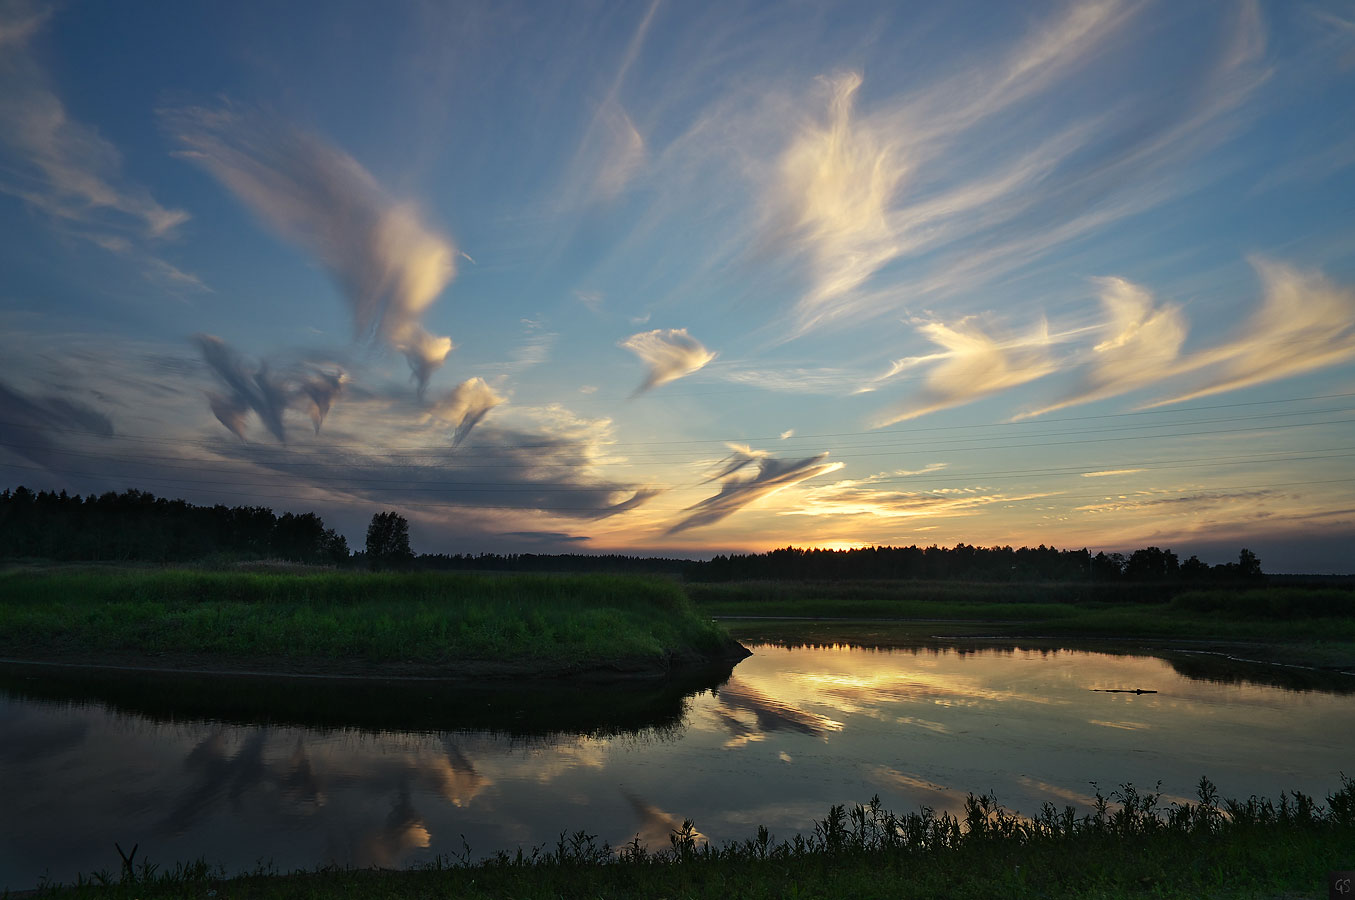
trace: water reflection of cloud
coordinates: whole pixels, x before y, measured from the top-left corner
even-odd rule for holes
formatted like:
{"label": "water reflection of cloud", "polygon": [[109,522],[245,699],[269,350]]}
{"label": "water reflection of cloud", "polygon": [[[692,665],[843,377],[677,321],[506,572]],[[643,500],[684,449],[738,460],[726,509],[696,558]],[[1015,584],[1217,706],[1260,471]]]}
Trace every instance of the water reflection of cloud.
{"label": "water reflection of cloud", "polygon": [[1154,726],[1148,723],[1125,721],[1111,721],[1107,720],[1087,719],[1088,724],[1116,729],[1135,731],[1152,729]]}
{"label": "water reflection of cloud", "polygon": [[[1030,792],[1046,801],[1051,797],[1057,798],[1082,810],[1090,810],[1096,806],[1097,801],[1093,793],[1071,789],[1023,775],[1016,776],[1016,781]],[[1166,793],[1161,793],[1160,802],[1164,804],[1194,804],[1195,800],[1183,796]],[[1109,800],[1108,808],[1113,811],[1121,808],[1121,804]],[[1088,783],[1093,791],[1098,790],[1094,784]],[[1108,789],[1102,793],[1110,793]]]}
{"label": "water reflection of cloud", "polygon": [[325,804],[326,796],[319,778],[314,768],[302,738],[298,736],[286,769],[279,779],[284,795],[302,809],[319,807]]}
{"label": "water reflection of cloud", "polygon": [[156,829],[163,833],[182,834],[195,824],[199,817],[208,812],[223,798],[238,803],[244,794],[264,781],[269,772],[262,757],[268,734],[262,728],[250,734],[234,754],[224,729],[216,729],[196,744],[184,760],[183,769],[190,777],[189,784]]}
{"label": "water reflection of cloud", "polygon": [[428,848],[431,844],[432,837],[421,814],[413,807],[407,786],[402,785],[393,800],[391,809],[381,825],[359,837],[350,858],[353,866],[363,868],[374,867],[391,868],[403,866],[407,856],[411,851]]}
{"label": "water reflection of cloud", "polygon": [[765,734],[757,730],[752,724],[741,721],[738,717],[723,710],[715,710],[715,716],[724,727],[731,733],[731,737],[722,745],[724,749],[735,749],[750,743],[761,741],[765,739]]}
{"label": "water reflection of cloud", "polygon": [[[745,741],[757,739],[748,736],[754,733],[763,734],[770,732],[793,732],[820,738],[842,729],[842,723],[828,717],[802,709],[771,697],[737,678],[732,678],[718,690],[719,705],[724,709],[720,717],[735,733],[735,737],[747,737]],[[750,723],[741,713],[751,713],[754,721]]]}
{"label": "water reflection of cloud", "polygon": [[55,721],[50,717],[36,715],[28,708],[15,704],[0,704],[0,732],[6,736],[0,743],[0,764],[11,767],[37,762],[79,747],[85,742],[89,728],[87,719]]}
{"label": "water reflection of cloud", "polygon": [[417,758],[410,761],[430,781],[437,793],[457,807],[465,807],[491,783],[490,779],[478,772],[473,764],[451,740],[444,739],[445,754],[425,761]]}
{"label": "water reflection of cloud", "polygon": [[887,766],[877,766],[873,773],[874,778],[891,789],[900,790],[915,804],[920,807],[929,807],[938,811],[956,811],[962,809],[967,798],[967,792],[951,789],[914,774],[905,773]]}
{"label": "water reflection of cloud", "polygon": [[820,694],[829,702],[846,711],[866,711],[888,704],[925,703],[940,706],[977,706],[992,703],[1019,702],[1046,705],[1060,702],[1053,698],[1014,690],[987,687],[972,679],[945,672],[934,673],[922,671],[899,673],[895,670],[873,678],[861,677],[850,681],[834,676],[812,676],[805,680],[821,684]]}
{"label": "water reflection of cloud", "polygon": [[[622,791],[624,796],[638,817],[639,828],[619,843],[627,843],[636,838],[653,853],[671,847],[671,835],[682,830],[684,820],[656,806],[645,802],[629,791]],[[694,838],[699,842],[708,842],[707,836],[699,831],[693,831]]]}
{"label": "water reflection of cloud", "polygon": [[[561,740],[542,747],[539,752],[533,753],[533,764],[530,771],[533,779],[543,785],[581,769],[601,769],[606,766],[609,755],[608,750],[612,740],[581,736],[570,742]],[[513,767],[515,775],[522,776],[519,767]]]}
{"label": "water reflection of cloud", "polygon": [[951,729],[942,723],[911,716],[896,717],[893,721],[897,724],[913,726],[939,734],[951,734]]}

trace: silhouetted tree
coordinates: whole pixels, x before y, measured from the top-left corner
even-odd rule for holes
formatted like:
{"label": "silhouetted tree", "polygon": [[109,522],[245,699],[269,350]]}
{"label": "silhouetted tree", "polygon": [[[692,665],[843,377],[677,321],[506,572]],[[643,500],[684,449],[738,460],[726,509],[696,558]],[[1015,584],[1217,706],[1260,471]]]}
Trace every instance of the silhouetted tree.
{"label": "silhouetted tree", "polygon": [[1155,546],[1138,550],[1131,554],[1125,566],[1124,574],[1126,578],[1136,581],[1154,581],[1175,580],[1179,575],[1178,556],[1169,550],[1165,551]]}
{"label": "silhouetted tree", "polygon": [[1190,581],[1198,581],[1207,579],[1210,574],[1210,566],[1199,559],[1197,555],[1193,555],[1180,565],[1180,574],[1183,580]]}
{"label": "silhouetted tree", "polygon": [[368,566],[373,569],[405,566],[414,558],[409,544],[408,523],[404,517],[393,511],[374,514],[367,530],[365,551]]}

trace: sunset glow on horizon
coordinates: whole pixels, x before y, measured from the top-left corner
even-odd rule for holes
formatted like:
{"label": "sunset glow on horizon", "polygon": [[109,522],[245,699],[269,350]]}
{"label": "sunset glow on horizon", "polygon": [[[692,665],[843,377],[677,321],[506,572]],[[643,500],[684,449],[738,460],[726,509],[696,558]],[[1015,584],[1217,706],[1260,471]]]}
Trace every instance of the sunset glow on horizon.
{"label": "sunset glow on horizon", "polygon": [[785,547],[1045,545],[1115,553],[1153,545],[1223,563],[1248,546],[1270,572],[1355,573],[1355,9],[1342,2],[1074,0],[1028,3],[601,3],[56,5],[0,2],[0,324],[0,486],[90,493],[136,488],[194,502],[317,512],[357,547],[373,512],[407,516],[416,552],[605,553],[696,557]]}

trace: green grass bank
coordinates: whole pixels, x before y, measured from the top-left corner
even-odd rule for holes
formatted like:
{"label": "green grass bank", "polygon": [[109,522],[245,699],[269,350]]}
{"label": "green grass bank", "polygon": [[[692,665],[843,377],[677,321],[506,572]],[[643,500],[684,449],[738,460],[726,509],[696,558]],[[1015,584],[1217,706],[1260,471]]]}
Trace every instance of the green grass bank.
{"label": "green grass bank", "polygon": [[678,584],[664,579],[621,576],[501,576],[353,573],[279,574],[182,570],[95,570],[84,571],[12,572],[0,576],[0,657],[135,665],[280,669],[314,674],[503,675],[581,673],[661,674],[673,667],[731,657],[740,650],[723,629],[695,610]]}
{"label": "green grass bank", "polygon": [[1277,587],[1193,589],[1166,596],[1150,587],[1136,591],[1128,586],[1101,587],[1073,584],[1003,584],[897,581],[893,582],[753,582],[687,585],[694,603],[707,614],[730,617],[788,617],[933,620],[974,623],[977,633],[1158,639],[1328,643],[1355,648],[1355,592],[1339,588],[1318,589]]}
{"label": "green grass bank", "polygon": [[228,878],[203,863],[162,870],[146,860],[121,872],[97,872],[75,886],[48,886],[36,892],[42,896],[84,898],[212,897],[217,898],[669,898],[923,898],[948,897],[1057,898],[1326,898],[1329,871],[1355,868],[1355,784],[1347,780],[1322,803],[1300,793],[1271,800],[1219,801],[1211,784],[1201,779],[1198,802],[1162,807],[1159,796],[1127,785],[1098,800],[1095,811],[1084,814],[1048,803],[1032,817],[1017,815],[987,796],[971,797],[960,817],[929,810],[896,816],[878,805],[833,808],[805,834],[779,842],[763,828],[743,840],[718,845],[699,843],[690,822],[671,836],[671,846],[654,850],[637,845],[613,849],[585,832],[561,836],[556,846],[472,861],[469,854],[414,871],[336,870],[278,875],[260,872]]}

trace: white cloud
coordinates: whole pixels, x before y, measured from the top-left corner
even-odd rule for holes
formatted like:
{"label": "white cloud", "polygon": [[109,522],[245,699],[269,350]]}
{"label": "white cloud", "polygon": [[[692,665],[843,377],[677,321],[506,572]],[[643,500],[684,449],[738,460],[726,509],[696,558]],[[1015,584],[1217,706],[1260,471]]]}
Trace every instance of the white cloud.
{"label": "white cloud", "polygon": [[690,336],[686,329],[657,329],[653,331],[638,333],[619,343],[620,347],[630,350],[650,367],[646,378],[633,394],[636,395],[698,371],[716,357],[716,353],[709,351],[698,341]]}
{"label": "white cloud", "polygon": [[1051,338],[1045,325],[1029,335],[995,338],[983,331],[971,316],[949,325],[938,321],[922,322],[917,329],[944,350],[939,353],[896,361],[882,380],[918,365],[931,364],[924,386],[908,403],[884,416],[875,426],[881,427],[967,403],[1040,378],[1054,370],[1055,364],[1048,354]]}
{"label": "white cloud", "polygon": [[1149,405],[1154,408],[1290,377],[1355,359],[1355,289],[1334,284],[1317,272],[1303,272],[1282,263],[1258,259],[1252,261],[1261,279],[1264,293],[1262,304],[1247,320],[1233,339],[1180,361],[1178,371],[1203,371],[1204,377],[1192,387]]}
{"label": "white cloud", "polygon": [[491,410],[504,402],[505,398],[496,393],[483,379],[476,377],[469,379],[430,404],[424,419],[436,418],[455,426],[453,446],[459,446],[474,427]]}
{"label": "white cloud", "polygon": [[379,338],[405,356],[421,392],[454,347],[450,338],[427,333],[419,321],[455,275],[456,248],[451,240],[427,227],[415,206],[390,199],[371,175],[352,158],[312,134],[227,107],[219,110],[191,109],[168,113],[164,117],[185,149],[181,154],[205,167],[282,236],[305,247],[331,270],[351,305],[357,336]]}
{"label": "white cloud", "polygon": [[1006,494],[982,487],[962,488],[946,488],[929,491],[888,491],[870,487],[871,479],[841,481],[807,491],[803,502],[798,508],[786,511],[784,515],[827,516],[868,516],[887,519],[924,517],[933,518],[977,515],[982,507],[1043,497],[1051,494]]}
{"label": "white cloud", "polygon": [[1061,409],[1118,395],[1159,381],[1177,370],[1180,351],[1186,337],[1188,325],[1179,307],[1169,304],[1157,305],[1148,291],[1121,278],[1101,278],[1100,282],[1102,303],[1108,319],[1105,329],[1110,335],[1094,346],[1080,384],[1063,398],[1042,408],[1019,415],[1017,419],[1038,416]]}
{"label": "white cloud", "polygon": [[73,117],[26,46],[52,15],[52,7],[36,11],[21,2],[0,12],[0,148],[0,191],[18,198],[50,218],[57,227],[115,253],[133,256],[152,268],[156,265],[181,276],[179,286],[201,287],[202,283],[143,250],[141,245],[170,237],[191,217],[186,211],[162,206],[145,187],[123,176],[121,152],[92,126]]}

